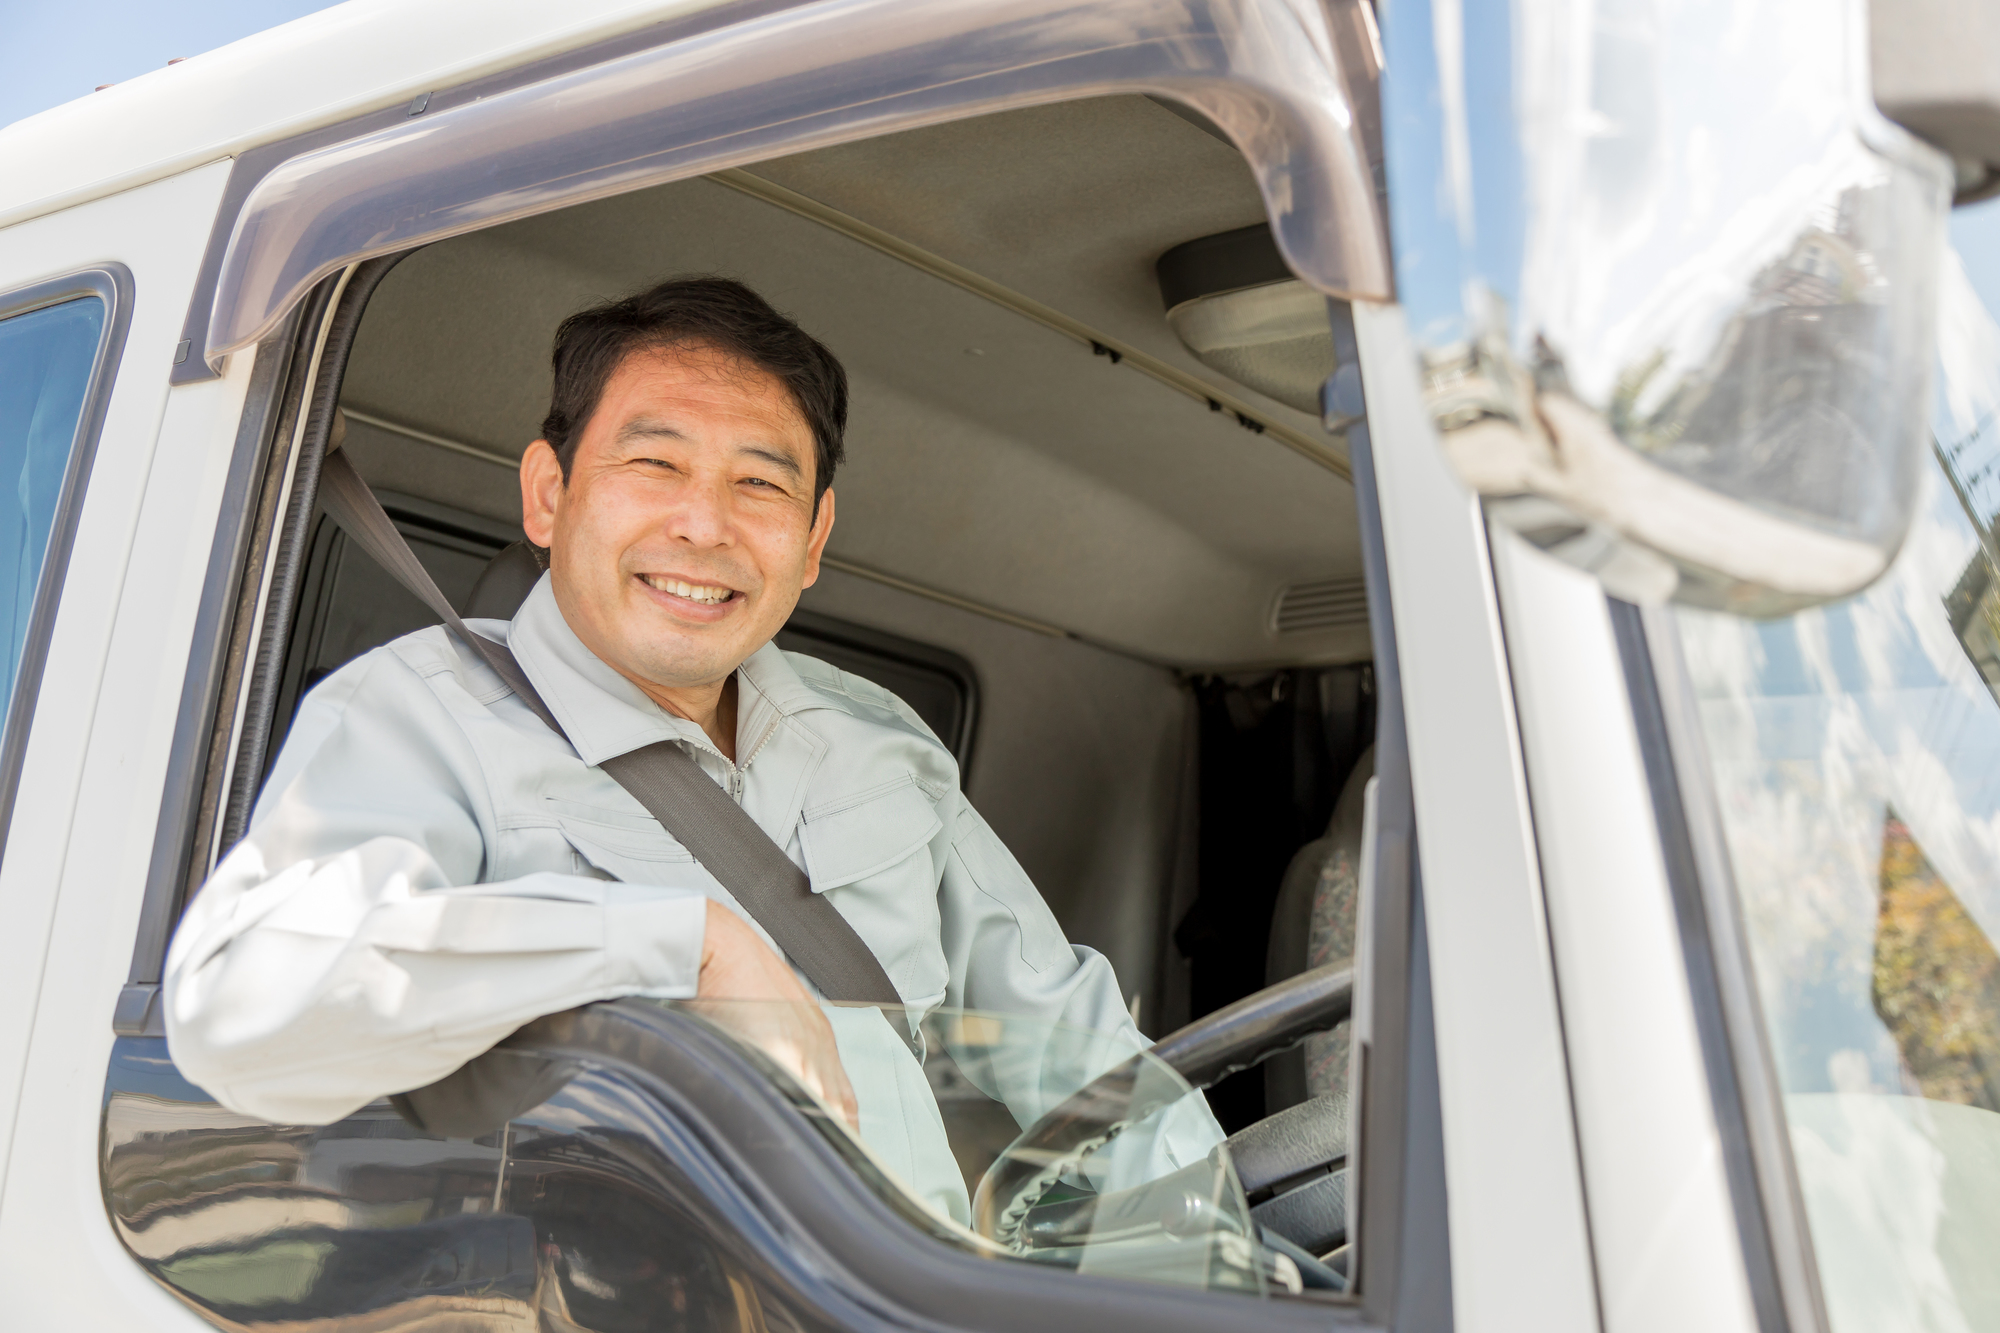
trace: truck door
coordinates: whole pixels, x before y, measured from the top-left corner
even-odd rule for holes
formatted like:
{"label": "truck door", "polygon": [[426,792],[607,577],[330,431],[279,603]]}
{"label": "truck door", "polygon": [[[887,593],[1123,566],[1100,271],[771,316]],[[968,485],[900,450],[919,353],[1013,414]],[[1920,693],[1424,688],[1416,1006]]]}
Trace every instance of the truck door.
{"label": "truck door", "polygon": [[[102,1231],[94,1181],[96,1069],[109,1054],[108,1008],[127,965],[138,900],[116,887],[143,878],[153,839],[139,810],[156,807],[177,685],[156,671],[160,643],[185,637],[207,561],[207,537],[169,519],[176,503],[212,509],[228,453],[209,447],[218,427],[226,441],[242,401],[245,375],[227,375],[169,405],[167,387],[182,320],[229,167],[220,162],[0,229],[0,469],[5,471],[4,537],[6,719],[0,759],[0,889],[10,908],[0,952],[0,1155],[5,1174],[0,1246],[18,1257],[38,1252],[51,1234]],[[46,1271],[72,1273],[76,1259],[53,1255]]]}

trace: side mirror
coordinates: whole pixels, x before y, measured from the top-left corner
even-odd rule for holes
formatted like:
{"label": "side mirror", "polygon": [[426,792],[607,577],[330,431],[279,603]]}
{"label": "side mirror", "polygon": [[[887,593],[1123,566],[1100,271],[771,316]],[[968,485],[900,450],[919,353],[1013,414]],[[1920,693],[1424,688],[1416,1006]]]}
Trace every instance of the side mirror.
{"label": "side mirror", "polygon": [[1516,0],[1510,7],[1446,3],[1386,7],[1385,133],[1398,292],[1420,352],[1425,401],[1458,477],[1485,499],[1489,514],[1632,601],[1675,601],[1757,615],[1779,614],[1856,592],[1885,571],[1907,532],[1919,494],[1936,334],[1936,277],[1954,180],[1949,158],[1880,114],[1870,90],[1867,14],[1858,0],[1754,0],[1691,6],[1590,4],[1590,0]]}

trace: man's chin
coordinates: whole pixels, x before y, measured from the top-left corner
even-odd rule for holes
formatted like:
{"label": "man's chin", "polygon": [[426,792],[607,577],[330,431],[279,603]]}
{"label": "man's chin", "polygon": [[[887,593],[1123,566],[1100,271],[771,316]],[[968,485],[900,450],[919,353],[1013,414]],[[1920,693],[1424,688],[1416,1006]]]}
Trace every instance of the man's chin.
{"label": "man's chin", "polygon": [[669,690],[696,690],[712,687],[726,680],[763,642],[742,643],[733,634],[727,644],[703,637],[692,642],[681,639],[666,643],[656,639],[644,645],[634,645],[629,660],[632,670],[627,672],[658,688]]}

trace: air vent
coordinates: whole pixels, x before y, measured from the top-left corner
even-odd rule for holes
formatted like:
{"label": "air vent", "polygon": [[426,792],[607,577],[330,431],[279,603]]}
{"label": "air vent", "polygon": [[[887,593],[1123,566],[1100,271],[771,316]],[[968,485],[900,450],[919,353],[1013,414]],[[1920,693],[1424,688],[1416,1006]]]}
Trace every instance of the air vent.
{"label": "air vent", "polygon": [[1368,618],[1365,584],[1361,578],[1337,578],[1292,584],[1281,592],[1276,602],[1273,617],[1274,630],[1280,634],[1300,633],[1365,626]]}

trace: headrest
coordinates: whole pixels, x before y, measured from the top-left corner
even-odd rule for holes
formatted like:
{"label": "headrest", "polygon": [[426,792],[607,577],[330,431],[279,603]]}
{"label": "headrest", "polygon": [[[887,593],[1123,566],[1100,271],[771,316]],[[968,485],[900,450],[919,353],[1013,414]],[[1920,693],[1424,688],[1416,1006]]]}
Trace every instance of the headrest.
{"label": "headrest", "polygon": [[523,540],[509,545],[496,554],[483,570],[467,598],[461,614],[467,619],[483,618],[511,620],[541,577],[543,570],[532,546]]}

